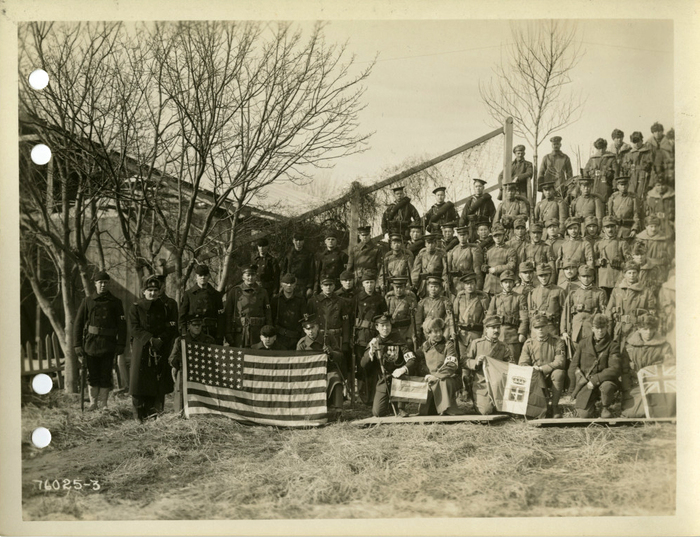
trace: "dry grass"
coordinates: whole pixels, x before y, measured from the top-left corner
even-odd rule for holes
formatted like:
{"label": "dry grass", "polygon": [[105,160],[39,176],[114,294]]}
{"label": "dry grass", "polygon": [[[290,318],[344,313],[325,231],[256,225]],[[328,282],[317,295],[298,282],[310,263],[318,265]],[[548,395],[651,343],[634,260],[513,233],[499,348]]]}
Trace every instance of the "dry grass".
{"label": "dry grass", "polygon": [[[345,422],[313,430],[284,430],[244,426],[224,418],[180,419],[172,415],[142,425],[130,419],[130,409],[125,398],[108,412],[80,414],[76,400],[68,406],[66,396],[57,395],[45,405],[26,404],[22,413],[26,440],[39,423],[51,430],[55,441],[43,451],[24,445],[24,511],[26,519],[211,519],[532,516],[673,514],[675,506],[675,426],[650,424],[644,427],[540,429],[515,420],[499,425],[460,424],[398,425],[359,429]],[[42,492],[33,487],[32,478],[98,478],[103,488],[98,492]]]}

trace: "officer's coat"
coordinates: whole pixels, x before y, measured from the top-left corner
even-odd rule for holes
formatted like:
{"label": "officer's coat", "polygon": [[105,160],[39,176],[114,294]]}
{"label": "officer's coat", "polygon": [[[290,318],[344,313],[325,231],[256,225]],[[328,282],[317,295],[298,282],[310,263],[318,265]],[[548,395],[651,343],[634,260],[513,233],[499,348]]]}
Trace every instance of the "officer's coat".
{"label": "officer's coat", "polygon": [[595,243],[594,250],[594,256],[599,261],[605,259],[605,266],[598,267],[597,271],[597,282],[599,287],[604,287],[613,288],[617,283],[622,273],[621,270],[629,253],[629,249],[626,242],[617,238],[610,239],[602,238]]}
{"label": "officer's coat", "polygon": [[641,209],[641,204],[636,196],[629,191],[623,195],[621,192],[617,191],[612,194],[607,203],[607,209],[608,215],[616,218],[620,227],[621,235],[622,238],[629,236],[630,230],[638,232],[641,226],[640,219]]}
{"label": "officer's coat", "polygon": [[249,285],[242,283],[230,290],[227,296],[225,306],[225,327],[226,339],[230,345],[244,345],[243,339],[244,331],[248,331],[249,338],[247,346],[259,341],[259,333],[263,325],[272,323],[271,307],[267,291],[257,284]]}
{"label": "officer's coat", "polygon": [[634,148],[627,154],[623,160],[623,172],[630,177],[629,186],[629,191],[642,200],[650,186],[651,172],[653,165],[653,156],[649,147],[643,145],[640,149]]}
{"label": "officer's coat", "polygon": [[297,251],[293,246],[282,260],[281,265],[281,274],[292,273],[297,279],[297,286],[303,290],[312,289],[315,281],[315,261],[313,253],[303,248]]}
{"label": "officer's coat", "polygon": [[223,305],[222,294],[214,288],[211,284],[207,283],[204,288],[195,285],[186,290],[183,295],[178,314],[178,326],[181,334],[187,331],[187,316],[195,314],[200,315],[215,327],[221,320]]}
{"label": "officer's coat", "polygon": [[602,154],[591,156],[584,169],[584,176],[593,179],[592,193],[596,194],[602,199],[603,203],[607,202],[611,192],[613,183],[618,171],[615,155],[605,150]]}
{"label": "officer's coat", "polygon": [[553,336],[558,333],[562,314],[566,298],[565,292],[559,287],[551,283],[545,286],[540,286],[534,289],[527,297],[526,302],[530,321],[532,324],[536,315],[542,315],[548,318],[550,332]]}
{"label": "officer's coat", "polygon": [[605,291],[592,284],[586,287],[579,283],[579,287],[571,292],[567,298],[562,323],[562,332],[566,332],[570,334],[573,341],[576,342],[583,338],[588,337],[592,332],[592,319],[595,314],[601,313],[605,313],[608,299]]}
{"label": "officer's coat", "polygon": [[119,349],[122,353],[126,345],[126,321],[122,302],[109,291],[106,291],[102,294],[95,294],[82,300],[77,312],[73,328],[74,346],[81,346],[86,353],[91,356],[108,355],[115,355]]}
{"label": "officer's coat", "polygon": [[499,336],[500,340],[508,344],[517,344],[519,335],[527,336],[529,331],[529,322],[526,302],[524,296],[518,295],[511,291],[510,293],[503,292],[494,296],[489,305],[488,313],[491,315],[498,315],[501,320],[502,324]]}

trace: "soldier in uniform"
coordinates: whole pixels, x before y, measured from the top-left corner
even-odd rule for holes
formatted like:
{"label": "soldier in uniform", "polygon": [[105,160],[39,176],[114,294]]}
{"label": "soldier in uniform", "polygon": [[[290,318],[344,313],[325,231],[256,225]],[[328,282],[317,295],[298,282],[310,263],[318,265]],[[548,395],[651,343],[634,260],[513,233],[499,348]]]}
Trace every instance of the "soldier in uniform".
{"label": "soldier in uniform", "polygon": [[[600,198],[605,205],[612,191],[612,183],[619,171],[616,164],[616,158],[614,154],[607,151],[607,140],[600,138],[594,142],[595,153],[591,156],[584,169],[584,177],[593,181],[592,192]],[[572,210],[572,214],[580,214],[573,212]]]}
{"label": "soldier in uniform", "polygon": [[314,315],[305,315],[301,325],[305,335],[297,342],[296,351],[323,351],[328,357],[328,363],[326,377],[327,385],[326,389],[327,395],[329,418],[335,420],[342,412],[344,398],[343,393],[343,377],[341,371],[343,357],[341,352],[337,350],[341,345],[332,334],[322,335],[318,318]]}
{"label": "soldier in uniform", "polygon": [[299,296],[303,296],[308,299],[312,296],[314,287],[315,277],[315,262],[313,253],[304,248],[305,238],[302,232],[295,232],[293,235],[293,245],[281,262],[281,274],[291,273],[296,279],[295,291]]}
{"label": "soldier in uniform", "polygon": [[336,295],[342,298],[350,301],[354,300],[355,297],[358,291],[354,286],[355,280],[355,275],[353,271],[349,270],[345,270],[339,275],[340,284],[340,288],[334,291]]}
{"label": "soldier in uniform", "polygon": [[158,295],[162,284],[157,276],[151,276],[146,280],[144,288],[144,297],[135,302],[129,311],[129,330],[132,337],[132,356],[130,386],[135,418],[142,421],[163,411],[165,394],[173,392],[173,380],[168,360],[173,342],[177,336],[177,309],[168,308]]}
{"label": "soldier in uniform", "polygon": [[198,313],[191,313],[187,315],[186,322],[187,329],[184,336],[178,336],[175,340],[168,361],[171,368],[171,372],[174,383],[173,400],[173,409],[175,413],[179,413],[183,408],[183,389],[182,366],[182,340],[186,343],[216,344],[215,339],[211,336],[204,332],[204,318],[202,314]]}
{"label": "soldier in uniform", "polygon": [[659,151],[657,151],[654,163],[654,171],[658,180],[663,180],[671,188],[675,188],[675,133],[674,129],[670,129],[662,141],[659,146]]}
{"label": "soldier in uniform", "polygon": [[276,328],[271,325],[264,325],[260,331],[260,341],[252,345],[251,349],[255,350],[272,351],[283,351],[288,349],[279,342],[277,338],[278,336]]}
{"label": "soldier in uniform", "polygon": [[318,255],[316,269],[317,280],[316,291],[320,290],[320,279],[327,276],[333,278],[335,286],[338,287],[340,273],[347,268],[348,262],[348,255],[337,246],[337,238],[334,231],[330,230],[325,233],[325,245],[326,249]]}
{"label": "soldier in uniform", "polygon": [[[373,398],[372,412],[375,417],[385,416],[388,410],[392,379],[415,373],[418,363],[416,356],[408,347],[406,343],[397,332],[392,331],[391,318],[387,315],[379,315],[374,320],[378,335],[370,341],[362,357],[361,366],[368,370],[367,377],[371,379],[376,378],[377,380]],[[401,414],[406,415],[402,408]]]}
{"label": "soldier in uniform", "polygon": [[485,222],[490,226],[496,213],[496,209],[490,194],[484,192],[486,181],[479,178],[473,178],[473,184],[474,194],[468,197],[462,212],[459,223],[460,226],[468,225],[470,229],[470,242],[476,241],[476,231],[477,225],[481,222]]}
{"label": "soldier in uniform", "polygon": [[417,347],[413,341],[417,336],[417,332],[414,325],[415,315],[418,302],[414,293],[407,289],[408,278],[404,277],[392,277],[391,284],[393,289],[386,294],[385,298],[389,314],[392,322],[392,326],[414,351]]}
{"label": "soldier in uniform", "polygon": [[532,321],[534,336],[524,343],[518,365],[531,366],[536,370],[541,372],[545,380],[545,384],[551,394],[548,398],[551,405],[551,413],[553,418],[561,418],[562,414],[558,404],[565,385],[566,375],[566,351],[564,341],[548,332],[547,328],[550,324],[549,318],[538,314]]}
{"label": "soldier in uniform", "polygon": [[520,217],[526,221],[529,217],[530,207],[528,202],[516,198],[517,188],[517,183],[508,183],[506,186],[506,199],[498,206],[494,219],[494,223],[500,223],[505,228],[507,232],[513,228],[514,221]]}
{"label": "soldier in uniform", "polygon": [[382,288],[385,293],[389,290],[391,278],[398,277],[407,277],[410,286],[413,282],[411,276],[414,260],[412,253],[402,246],[402,238],[400,234],[396,233],[392,233],[390,237],[391,250],[384,255],[379,275]]}
{"label": "soldier in uniform", "polygon": [[612,194],[607,203],[607,212],[609,217],[614,217],[617,221],[620,227],[620,238],[625,239],[634,238],[635,234],[639,232],[641,225],[640,218],[641,210],[640,212],[641,205],[639,200],[634,194],[629,192],[629,176],[621,176],[616,178],[617,191]]}
{"label": "soldier in uniform", "polygon": [[253,255],[252,264],[257,265],[257,276],[261,287],[266,290],[269,298],[273,298],[279,291],[280,269],[279,262],[269,251],[269,240],[264,237],[257,241],[257,254]]}
{"label": "soldier in uniform", "polygon": [[255,282],[255,277],[258,268],[254,265],[249,265],[243,271],[243,282],[230,290],[227,295],[224,309],[225,319],[225,339],[231,347],[247,348],[258,341],[262,326],[272,324],[272,317],[270,301],[267,291]]}
{"label": "soldier in uniform", "polygon": [[439,245],[439,249],[446,253],[450,252],[458,243],[459,245],[459,240],[454,233],[456,225],[456,222],[449,222],[440,226],[440,230],[442,234]]}
{"label": "soldier in uniform", "polygon": [[[417,307],[415,319],[417,327],[423,327],[425,322],[432,318],[440,318],[445,320],[447,316],[447,307],[446,302],[447,298],[442,294],[442,285],[443,281],[439,275],[428,275],[426,279],[427,296],[420,300]],[[423,341],[425,334],[422,328],[417,335],[419,338],[419,343]]]}
{"label": "soldier in uniform", "polygon": [[526,227],[526,219],[518,216],[513,223],[513,233],[510,239],[506,242],[506,246],[512,248],[516,253],[516,267],[521,262],[525,260],[525,249],[529,243]]}
{"label": "soldier in uniform", "polygon": [[199,314],[203,321],[202,332],[214,338],[217,345],[223,344],[223,331],[219,326],[224,307],[221,293],[210,284],[210,271],[206,265],[202,264],[195,268],[196,283],[183,294],[178,317],[179,331],[182,336],[187,332],[187,319],[194,314]]}
{"label": "soldier in uniform", "polygon": [[583,236],[583,240],[589,243],[593,249],[594,255],[594,264],[597,264],[597,258],[595,252],[595,245],[600,239],[600,227],[598,219],[592,216],[587,216],[584,220],[584,227],[585,231]]}
{"label": "soldier in uniform", "polygon": [[[409,225],[409,239],[405,245],[406,250],[410,252],[413,258],[425,247],[425,243],[423,239],[423,233],[422,224],[419,222],[415,222]],[[399,234],[400,241],[404,240]]]}
{"label": "soldier in uniform", "polygon": [[[325,275],[321,280],[321,293],[315,294],[307,303],[307,313],[315,315],[321,327],[321,336],[330,335],[338,346],[332,349],[344,352],[346,357],[350,351],[351,329],[351,319],[353,307],[352,302],[337,296],[334,292],[335,278]],[[346,364],[342,364],[343,372],[346,372]]]}
{"label": "soldier in uniform", "polygon": [[405,239],[407,235],[410,224],[420,222],[420,216],[417,210],[411,203],[411,199],[405,195],[404,186],[398,186],[392,189],[394,193],[394,203],[388,206],[383,215],[381,225],[383,234],[388,237],[388,233],[397,232]]}
{"label": "soldier in uniform", "polygon": [[581,285],[578,279],[578,270],[579,266],[577,262],[570,259],[567,263],[562,263],[564,277],[564,281],[558,282],[558,286],[564,290],[566,296],[567,296]]}
{"label": "soldier in uniform", "polygon": [[519,271],[520,283],[515,286],[513,290],[516,294],[524,296],[527,302],[529,294],[537,287],[539,287],[539,282],[535,277],[535,264],[531,261],[524,261],[519,264]]}
{"label": "soldier in uniform", "polygon": [[569,378],[576,378],[572,397],[575,401],[575,409],[579,418],[594,418],[596,401],[600,400],[602,407],[600,416],[605,419],[614,417],[611,408],[614,402],[618,387],[617,380],[622,371],[619,344],[610,334],[608,328],[608,318],[604,315],[598,314],[593,317],[592,324],[592,334],[581,341],[574,354],[569,370]]}
{"label": "soldier in uniform", "polygon": [[592,179],[583,176],[579,181],[581,194],[573,200],[571,207],[571,215],[579,218],[583,221],[586,217],[591,216],[595,217],[600,225],[605,212],[605,206],[603,201],[597,194],[591,193]]}
{"label": "soldier in uniform", "polygon": [[[533,176],[533,164],[525,159],[525,145],[517,145],[513,148],[513,152],[516,158],[512,161],[511,172],[511,177],[505,182],[511,182],[517,185],[517,195],[519,199],[527,200],[527,190],[528,182]],[[498,178],[499,185],[503,182],[503,171],[500,171]],[[502,200],[502,192],[499,192],[498,201]]]}
{"label": "soldier in uniform", "polygon": [[486,252],[495,244],[493,237],[491,235],[491,231],[489,222],[485,221],[479,221],[476,226],[477,229],[476,234],[477,234],[476,243],[481,249],[482,253],[482,257],[485,257]]}
{"label": "soldier in uniform", "polygon": [[610,152],[614,155],[615,161],[615,166],[618,171],[623,169],[623,163],[627,154],[631,151],[632,147],[624,142],[624,132],[619,129],[614,129],[612,132],[611,137],[613,141],[612,151]]}
{"label": "soldier in uniform", "polygon": [[411,280],[414,286],[418,287],[417,295],[421,297],[425,296],[425,287],[424,278],[429,274],[441,274],[445,283],[447,280],[447,269],[445,261],[445,253],[437,248],[437,242],[438,236],[431,234],[426,234],[424,238],[426,245],[424,249],[420,251],[413,264],[411,272]]}
{"label": "soldier in uniform", "polygon": [[115,357],[124,353],[126,344],[126,322],[122,302],[110,292],[108,288],[110,277],[105,271],[99,271],[93,278],[97,293],[82,300],[77,312],[73,328],[75,351],[81,364],[85,363],[87,370],[87,381],[90,403],[88,410],[96,410],[100,403],[107,409],[109,393],[113,387],[112,374]]}
{"label": "soldier in uniform", "polygon": [[498,315],[502,322],[500,334],[501,341],[507,344],[510,348],[513,361],[517,362],[524,342],[529,334],[529,325],[528,312],[525,297],[514,293],[515,275],[512,271],[506,269],[500,276],[502,292],[494,296],[489,306],[488,315]]}
{"label": "soldier in uniform", "polygon": [[445,202],[446,192],[446,187],[438,187],[432,191],[436,198],[436,202],[428,211],[424,216],[424,226],[426,233],[436,233],[440,230],[440,226],[449,222],[453,222],[458,220],[458,215],[453,202]]}
{"label": "soldier in uniform", "polygon": [[477,279],[477,285],[483,288],[483,276],[481,272],[481,268],[483,264],[483,256],[480,248],[468,242],[469,230],[467,226],[462,226],[457,229],[459,244],[447,253],[446,263],[449,274],[449,282],[451,294],[455,294],[458,290],[460,277],[465,274],[475,272]]}
{"label": "soldier in uniform", "polygon": [[429,390],[427,402],[419,406],[419,415],[455,415],[459,413],[456,397],[457,393],[460,388],[459,365],[456,351],[453,341],[446,339],[444,335],[445,322],[440,318],[431,320],[427,327],[428,338],[417,353],[419,365],[418,375],[423,376],[428,383]]}
{"label": "soldier in uniform", "polygon": [[485,259],[485,264],[481,271],[486,274],[484,282],[484,291],[488,293],[492,296],[501,292],[500,277],[501,273],[507,270],[511,271],[515,270],[517,263],[517,256],[514,250],[504,245],[504,240],[505,230],[501,224],[494,224],[492,234],[495,244],[486,252]]}
{"label": "soldier in uniform", "polygon": [[675,255],[673,240],[661,231],[662,221],[655,215],[650,215],[646,220],[646,228],[635,239],[636,243],[641,243],[645,246],[646,254],[649,263],[655,266],[659,267],[660,275],[662,282],[666,280],[671,265]]}
{"label": "soldier in uniform", "polygon": [[[658,297],[658,293],[664,281],[661,276],[660,266],[656,266],[649,262],[646,253],[646,248],[644,243],[638,242],[633,245],[631,256],[631,260],[639,266],[640,273],[639,276],[639,282],[642,287],[652,290],[653,296]],[[622,279],[621,273],[620,276],[616,281],[616,283]]]}
{"label": "soldier in uniform", "polygon": [[614,217],[606,216],[603,220],[603,237],[596,242],[594,248],[594,256],[596,260],[597,272],[597,282],[599,287],[604,290],[608,299],[614,287],[621,277],[621,271],[627,256],[627,246],[625,241],[618,238],[616,230],[616,221]]}
{"label": "soldier in uniform", "polygon": [[[639,325],[639,329],[628,338],[622,354],[622,396],[621,413],[622,417],[633,418],[645,417],[643,398],[639,385],[637,373],[643,368],[657,364],[675,364],[675,357],[671,346],[665,339],[658,330],[659,322],[657,317],[649,314],[642,316]],[[652,397],[664,397],[660,394],[652,394]],[[672,408],[675,410],[675,403]]]}
{"label": "soldier in uniform", "polygon": [[523,261],[527,261],[532,262],[535,268],[542,264],[549,264],[554,270],[556,258],[552,246],[542,239],[543,229],[541,223],[535,222],[531,224],[529,231],[530,233],[530,241],[525,245],[524,252],[524,257]]}
{"label": "soldier in uniform", "polygon": [[[555,220],[563,224],[570,215],[569,211],[569,207],[566,201],[558,195],[555,189],[555,185],[553,181],[549,181],[540,185],[543,193],[543,199],[536,204],[534,212],[533,221],[538,222],[546,227],[548,221]],[[562,227],[559,232],[563,235],[565,231]]]}
{"label": "soldier in uniform", "polygon": [[472,392],[476,399],[475,404],[478,411],[481,415],[495,414],[495,407],[488,393],[487,382],[483,370],[483,363],[487,357],[505,362],[514,362],[510,347],[501,341],[499,337],[501,322],[497,316],[489,315],[484,320],[484,336],[471,342],[467,351],[462,357],[462,367],[463,371],[469,370],[475,372],[472,385]]}
{"label": "soldier in uniform", "polygon": [[625,157],[623,161],[623,168],[624,174],[630,176],[629,189],[631,194],[640,200],[644,198],[649,188],[651,180],[651,172],[653,164],[651,149],[644,143],[642,133],[637,131],[632,134],[630,139],[633,145],[632,149]]}
{"label": "soldier in uniform", "polygon": [[358,227],[358,233],[360,241],[350,252],[348,269],[354,271],[355,277],[359,278],[364,271],[368,270],[379,271],[383,254],[382,249],[371,241],[371,226]]}
{"label": "soldier in uniform", "polygon": [[[538,175],[538,183],[541,184],[554,181],[556,189],[561,192],[564,199],[566,199],[568,185],[573,175],[573,171],[570,158],[561,151],[561,146],[562,138],[559,136],[555,136],[549,139],[552,145],[552,152],[544,157],[541,164]],[[560,217],[559,220],[563,222],[565,220]]]}
{"label": "soldier in uniform", "polygon": [[[587,264],[594,268],[594,258],[593,249],[589,242],[585,241],[581,238],[581,220],[577,218],[571,217],[566,222],[567,235],[561,247],[560,256],[557,263],[561,268],[574,261],[577,267],[583,264]],[[560,270],[558,283],[563,283],[566,278],[562,270]]]}
{"label": "soldier in uniform", "polygon": [[652,291],[641,286],[638,280],[639,276],[639,265],[629,261],[624,268],[623,279],[613,290],[607,305],[606,314],[614,323],[614,337],[619,341],[623,351],[626,338],[637,328],[638,322],[642,315],[656,312],[656,301]]}
{"label": "soldier in uniform", "polygon": [[454,300],[453,309],[456,320],[460,327],[460,329],[465,331],[471,339],[476,339],[482,337],[483,331],[483,322],[489,308],[490,298],[488,294],[477,289],[477,275],[471,271],[460,277],[463,288],[457,294]]}
{"label": "soldier in uniform", "polygon": [[373,319],[377,316],[385,313],[389,310],[387,304],[384,298],[376,289],[377,277],[376,272],[368,269],[362,276],[361,282],[363,288],[357,294],[353,304],[354,318],[354,350],[357,358],[361,358],[370,340],[375,336]]}
{"label": "soldier in uniform", "polygon": [[[558,274],[558,270],[561,268],[559,264],[562,258],[562,248],[564,241],[563,237],[567,234],[560,235],[560,224],[557,220],[552,219],[547,221],[545,224],[545,229],[547,236],[545,242],[552,248],[552,252],[554,256],[554,266],[555,274]],[[566,230],[564,222],[562,222],[561,226]]]}
{"label": "soldier in uniform", "polygon": [[306,300],[295,292],[296,282],[295,275],[288,273],[281,278],[281,291],[278,295],[272,302],[272,316],[276,330],[278,344],[283,348],[289,350],[295,349],[298,341],[303,335],[300,323],[306,312]]}
{"label": "soldier in uniform", "polygon": [[650,180],[648,187],[650,189],[654,187],[658,176],[654,164],[656,162],[658,153],[662,150],[661,148],[665,139],[664,132],[664,126],[656,121],[651,127],[652,136],[645,145],[650,149],[651,155],[651,161],[652,165],[651,169]]}
{"label": "soldier in uniform", "polygon": [[655,216],[660,220],[662,233],[670,239],[674,237],[675,233],[675,194],[662,177],[659,177],[654,187],[647,194],[644,204],[645,217]]}
{"label": "soldier in uniform", "polygon": [[548,322],[547,329],[551,335],[558,336],[561,318],[566,298],[565,292],[559,287],[554,285],[552,276],[553,272],[551,266],[547,264],[542,264],[537,267],[537,277],[540,285],[534,289],[526,298],[526,304],[529,316],[530,322],[534,322],[535,317],[539,315],[545,317]]}

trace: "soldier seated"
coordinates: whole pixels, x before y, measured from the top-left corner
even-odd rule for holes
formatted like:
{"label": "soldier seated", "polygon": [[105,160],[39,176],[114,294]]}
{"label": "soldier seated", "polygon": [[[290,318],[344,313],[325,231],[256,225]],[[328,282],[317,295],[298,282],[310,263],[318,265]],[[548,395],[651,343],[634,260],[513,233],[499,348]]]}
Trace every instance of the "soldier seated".
{"label": "soldier seated", "polygon": [[260,335],[260,341],[250,347],[255,350],[274,351],[285,350],[285,347],[277,341],[277,331],[275,327],[271,325],[266,325],[261,328]]}
{"label": "soldier seated", "polygon": [[445,323],[442,319],[433,319],[427,322],[426,330],[429,338],[422,346],[418,354],[421,359],[421,369],[418,375],[424,375],[429,387],[428,398],[427,402],[419,406],[419,415],[454,415],[459,413],[456,401],[457,392],[461,386],[458,375],[459,367],[454,345],[452,341],[445,339],[444,335]]}

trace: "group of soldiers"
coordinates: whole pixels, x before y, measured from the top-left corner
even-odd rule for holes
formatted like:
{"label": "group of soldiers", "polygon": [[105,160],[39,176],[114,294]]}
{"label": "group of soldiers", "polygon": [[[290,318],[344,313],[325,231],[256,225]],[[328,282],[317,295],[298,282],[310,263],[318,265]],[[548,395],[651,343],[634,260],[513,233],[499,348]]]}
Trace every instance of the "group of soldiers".
{"label": "group of soldiers", "polygon": [[[162,410],[164,394],[176,391],[176,409],[180,408],[181,362],[179,339],[263,350],[318,350],[328,354],[328,404],[333,417],[341,412],[345,398],[358,395],[377,417],[390,411],[405,416],[405,406],[389,404],[392,379],[421,376],[429,383],[428,402],[419,406],[420,414],[458,414],[457,394],[463,390],[480,414],[495,413],[483,369],[486,357],[534,367],[545,378],[549,417],[562,417],[559,401],[568,390],[579,417],[613,417],[613,407],[619,392],[623,417],[644,416],[636,372],[645,366],[676,360],[666,334],[672,331],[675,312],[674,194],[673,136],[656,123],[648,144],[637,131],[631,135],[632,147],[623,142],[624,134],[616,128],[612,134],[614,151],[607,152],[605,139],[595,141],[596,152],[578,177],[574,178],[569,157],[561,151],[561,137],[552,137],[552,152],[544,157],[538,176],[543,198],[532,208],[526,194],[533,172],[522,145],[515,146],[511,180],[503,182],[503,199],[497,209],[481,178],[473,179],[474,192],[459,214],[454,203],[445,200],[445,187],[434,189],[435,203],[422,217],[401,186],[393,188],[395,199],[382,215],[382,240],[372,240],[371,225],[358,228],[359,242],[343,251],[333,230],[326,231],[322,252],[308,250],[303,233],[295,233],[288,252],[276,258],[266,238],[259,239],[252,263],[243,267],[242,282],[222,294],[211,285],[208,266],[200,263],[195,270],[195,284],[184,292],[179,304],[163,295],[163,277],[147,278],[143,296],[129,311],[132,352],[130,391],[139,420]],[[92,408],[107,396],[111,383],[99,358],[124,352],[126,334],[125,315],[107,289],[105,272],[96,276],[98,294],[83,301],[75,325],[76,350],[87,362]]]}

